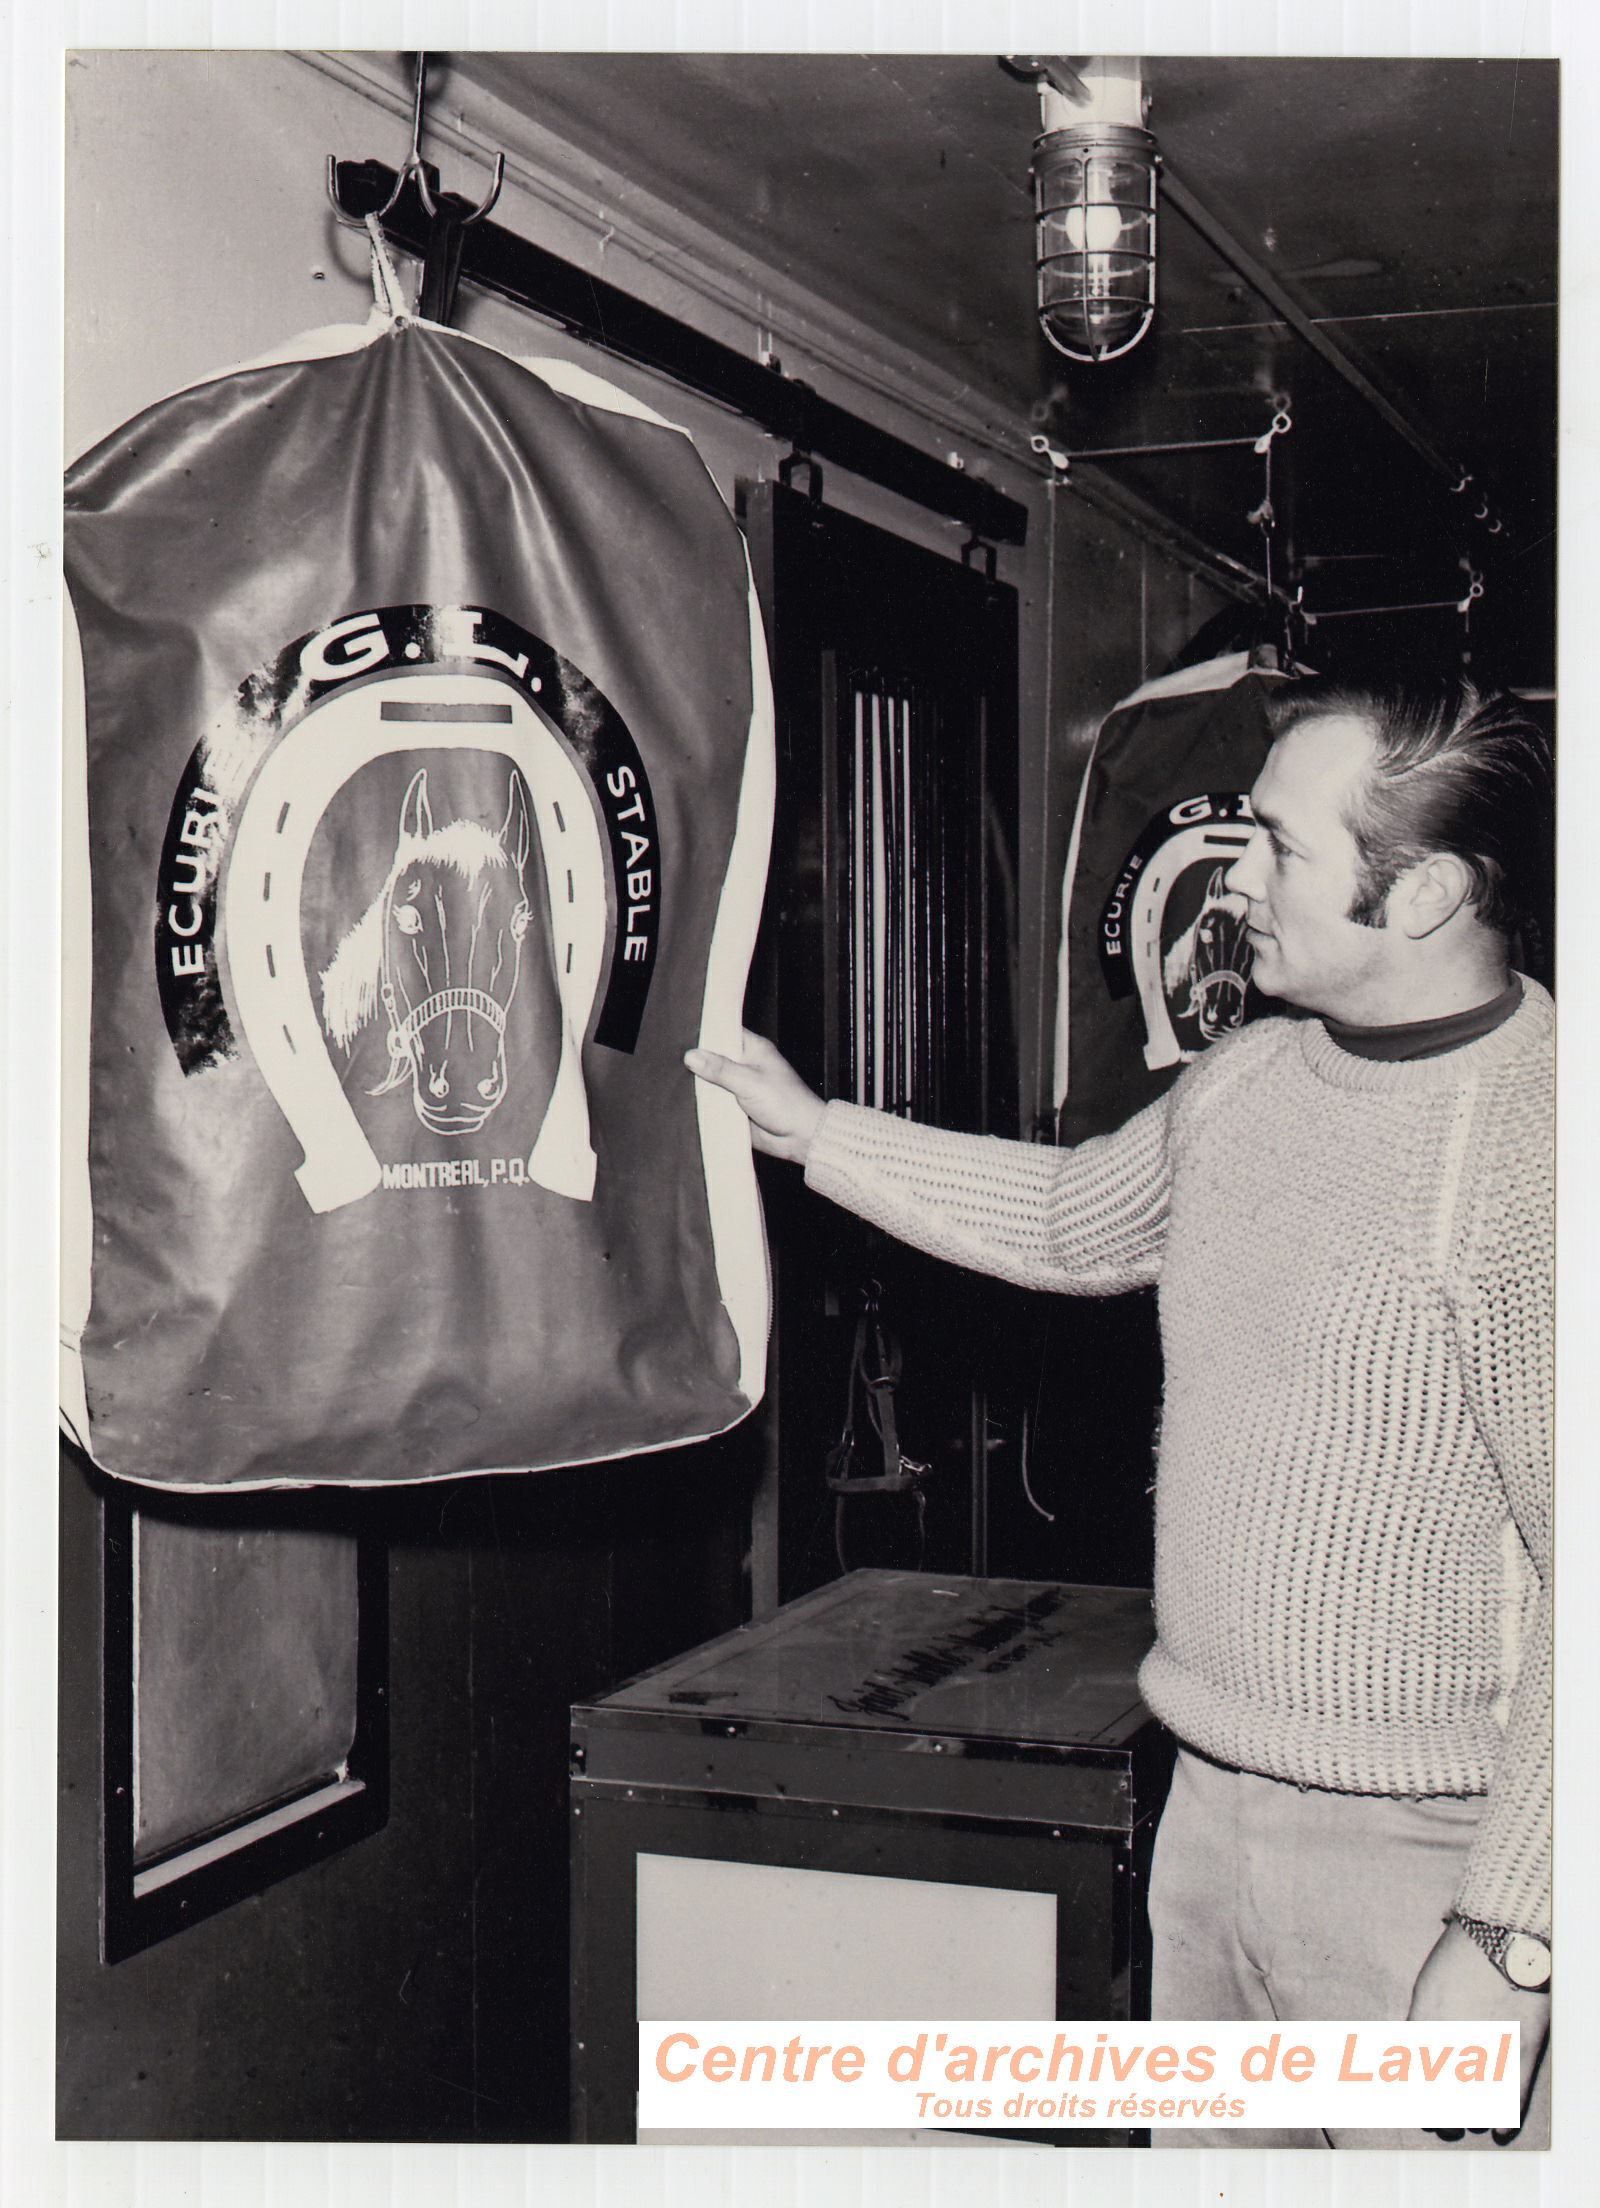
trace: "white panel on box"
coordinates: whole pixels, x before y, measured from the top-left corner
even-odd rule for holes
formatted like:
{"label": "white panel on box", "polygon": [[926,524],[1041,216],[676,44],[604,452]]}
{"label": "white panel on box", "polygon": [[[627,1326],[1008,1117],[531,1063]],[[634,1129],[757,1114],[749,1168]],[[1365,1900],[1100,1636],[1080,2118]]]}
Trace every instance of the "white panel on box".
{"label": "white panel on box", "polygon": [[1054,2016],[1056,2003],[1056,1897],[1049,1893],[642,1853],[637,1859],[637,2011],[640,2019],[817,2017],[880,2020],[948,2015],[987,2019]]}

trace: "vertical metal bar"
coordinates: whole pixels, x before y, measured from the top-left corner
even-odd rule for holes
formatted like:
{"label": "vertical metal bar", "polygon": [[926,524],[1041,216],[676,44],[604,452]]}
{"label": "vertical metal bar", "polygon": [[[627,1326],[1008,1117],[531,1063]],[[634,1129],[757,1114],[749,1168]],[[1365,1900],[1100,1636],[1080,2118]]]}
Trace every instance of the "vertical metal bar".
{"label": "vertical metal bar", "polygon": [[864,696],[859,677],[854,680],[854,730],[853,797],[850,830],[853,882],[851,964],[852,1023],[851,1059],[853,1099],[859,1104],[870,1103],[868,1018],[869,1008],[867,974],[871,955],[868,935],[867,792]]}
{"label": "vertical metal bar", "polygon": [[864,1070],[864,1104],[881,1104],[880,1073],[876,1051],[877,1031],[880,1014],[877,987],[877,949],[879,866],[876,813],[877,771],[876,746],[877,696],[868,696],[864,729],[863,802],[863,879],[864,901],[863,958],[864,1013],[863,1036]]}
{"label": "vertical metal bar", "polygon": [[909,1109],[910,1085],[905,1062],[905,1044],[911,1016],[904,957],[904,936],[910,885],[906,867],[904,824],[905,784],[903,742],[904,698],[897,682],[888,701],[887,743],[892,764],[894,805],[893,836],[896,887],[894,928],[888,951],[894,965],[897,1014],[894,1038],[896,1110],[903,1113]]}
{"label": "vertical metal bar", "polygon": [[893,1109],[892,1035],[893,1031],[893,968],[885,954],[893,917],[893,795],[887,751],[885,723],[887,702],[881,673],[875,676],[873,736],[876,775],[875,850],[881,890],[874,944],[874,973],[879,992],[879,1017],[875,1039],[878,1051],[878,1105],[884,1109]]}
{"label": "vertical metal bar", "polygon": [[908,694],[900,699],[902,824],[901,829],[902,874],[904,885],[901,937],[902,985],[904,1012],[902,1051],[904,1110],[914,1117],[917,1094],[915,1071],[915,1043],[917,1003],[914,948],[916,900],[912,822],[912,763],[911,702]]}
{"label": "vertical metal bar", "polygon": [[987,1005],[986,945],[982,896],[983,851],[987,833],[986,800],[976,745],[973,741],[973,715],[970,711],[963,715],[968,761],[968,803],[964,909],[969,983],[967,1065],[971,1096],[969,1126],[982,1127],[986,1122],[986,1101],[981,1080],[986,1046],[981,1031]]}
{"label": "vertical metal bar", "polygon": [[884,801],[882,815],[886,889],[883,939],[884,959],[885,1049],[884,1103],[887,1109],[897,1112],[902,1108],[899,1041],[903,1011],[898,943],[903,889],[899,844],[899,785],[896,702],[891,686],[883,684],[881,733],[884,767]]}
{"label": "vertical metal bar", "polygon": [[871,1018],[872,1084],[871,1103],[880,1110],[886,1105],[885,969],[884,950],[887,895],[885,834],[885,804],[881,683],[874,683],[870,709],[871,764],[871,964],[872,1014]]}
{"label": "vertical metal bar", "polygon": [[912,1016],[911,992],[904,949],[912,889],[904,824],[907,789],[904,752],[904,699],[898,695],[894,702],[891,739],[894,749],[896,797],[895,843],[897,876],[899,885],[896,933],[893,948],[897,971],[897,993],[900,1011],[896,1039],[896,1082],[901,1113],[910,1114],[912,1087],[907,1059],[907,1048]]}
{"label": "vertical metal bar", "polygon": [[949,894],[951,882],[951,808],[943,804],[943,724],[936,693],[931,698],[928,719],[933,759],[931,796],[934,828],[933,876],[935,892],[932,936],[933,964],[938,1010],[936,1043],[934,1049],[934,1117],[938,1124],[946,1124],[949,1096],[949,1068],[953,1033],[953,979],[950,961],[949,922]]}
{"label": "vertical metal bar", "polygon": [[906,863],[911,887],[908,899],[906,945],[909,1007],[908,1058],[912,1118],[924,1117],[926,1100],[921,1057],[926,1018],[921,958],[924,886],[921,848],[918,719],[914,692],[908,686],[904,703],[906,735]]}
{"label": "vertical metal bar", "polygon": [[921,1023],[920,1102],[923,1117],[934,1118],[935,1059],[941,1027],[940,985],[935,955],[935,916],[938,904],[937,847],[935,824],[934,769],[936,754],[929,735],[926,694],[918,694],[917,859],[919,886],[920,930]]}
{"label": "vertical metal bar", "polygon": [[896,835],[902,883],[901,918],[896,948],[903,1012],[899,1048],[900,1082],[903,1112],[909,1117],[915,1117],[916,1089],[910,1046],[917,1019],[915,977],[906,957],[906,945],[914,925],[916,883],[907,824],[911,793],[904,742],[905,698],[903,685],[897,687],[896,705],[897,809]]}
{"label": "vertical metal bar", "polygon": [[820,652],[817,731],[821,875],[819,893],[822,916],[822,1089],[829,1096],[849,1096],[850,1023],[848,997],[849,906],[852,878],[848,837],[848,704],[841,694],[838,655],[826,647]]}
{"label": "vertical metal bar", "polygon": [[977,1078],[982,1130],[990,1125],[990,1047],[989,1024],[991,1010],[989,921],[991,896],[988,743],[988,692],[980,689],[976,702],[976,721],[974,815],[978,825],[975,934],[984,951],[979,970],[979,996],[974,1023],[978,1051]]}

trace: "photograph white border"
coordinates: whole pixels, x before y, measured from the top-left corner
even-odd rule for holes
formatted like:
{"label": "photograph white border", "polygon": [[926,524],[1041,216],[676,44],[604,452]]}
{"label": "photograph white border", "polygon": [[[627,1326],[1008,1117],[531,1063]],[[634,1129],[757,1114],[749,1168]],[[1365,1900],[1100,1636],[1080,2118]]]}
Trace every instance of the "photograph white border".
{"label": "photograph white border", "polygon": [[[1592,130],[1600,114],[1600,24],[1589,0],[1092,0],[1054,5],[942,0],[612,0],[604,9],[517,0],[351,0],[339,7],[316,0],[90,0],[52,10],[45,0],[0,0],[8,111],[0,213],[9,242],[0,505],[6,514],[5,777],[5,1290],[3,1519],[0,1523],[0,1681],[4,1694],[4,1784],[0,1791],[0,2182],[13,2202],[200,2204],[510,2203],[798,2203],[1069,2202],[1326,2201],[1577,2201],[1593,2185],[1600,2019],[1591,1836],[1600,1804],[1589,1734],[1600,1678],[1584,1565],[1600,1562],[1600,1500],[1587,1463],[1596,1426],[1595,1062],[1588,944],[1600,925],[1586,824],[1600,796],[1588,736],[1599,675],[1585,646],[1592,618],[1600,385],[1592,364],[1600,281],[1600,229],[1590,215]],[[62,54],[73,45],[383,48],[423,43],[446,49],[1019,51],[1550,56],[1564,61],[1561,670],[1562,959],[1557,1847],[1560,1917],[1555,1985],[1555,2144],[1549,2155],[1509,2156],[1452,2179],[1439,2161],[1368,2155],[1354,2174],[1321,2156],[1172,2153],[1133,2159],[1070,2148],[1045,2156],[826,2149],[426,2148],[54,2143],[53,1921],[56,1659],[54,1438],[56,935],[59,806]]]}

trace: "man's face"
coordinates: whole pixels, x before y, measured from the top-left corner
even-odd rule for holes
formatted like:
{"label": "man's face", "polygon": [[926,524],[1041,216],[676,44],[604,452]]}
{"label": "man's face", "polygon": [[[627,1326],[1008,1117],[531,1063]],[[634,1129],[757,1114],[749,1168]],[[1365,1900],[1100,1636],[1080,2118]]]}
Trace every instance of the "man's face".
{"label": "man's face", "polygon": [[1359,853],[1347,823],[1374,752],[1373,738],[1354,717],[1334,715],[1300,723],[1274,744],[1250,795],[1257,826],[1242,856],[1228,873],[1226,887],[1245,897],[1255,985],[1264,993],[1331,1016],[1359,1021],[1393,951],[1387,930],[1361,925],[1349,918],[1359,879]]}

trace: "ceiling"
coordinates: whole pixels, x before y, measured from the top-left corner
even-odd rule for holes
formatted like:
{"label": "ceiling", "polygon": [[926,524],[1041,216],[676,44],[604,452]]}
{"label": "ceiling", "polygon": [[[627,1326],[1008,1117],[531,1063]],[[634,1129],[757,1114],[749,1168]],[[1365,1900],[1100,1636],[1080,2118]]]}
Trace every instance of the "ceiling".
{"label": "ceiling", "polygon": [[[1445,457],[1473,474],[1470,493],[1455,496],[1168,203],[1161,218],[1157,323],[1143,343],[1120,361],[1080,367],[1051,351],[1033,314],[1028,166],[1038,102],[990,56],[460,54],[454,68],[757,258],[1035,422],[1065,449],[1258,434],[1281,391],[1295,422],[1274,453],[1275,574],[1304,581],[1307,605],[1331,607],[1457,596],[1467,556],[1485,576],[1475,640],[1499,648],[1510,680],[1550,681],[1555,508],[1557,63],[1150,58],[1151,123],[1169,170]],[[1262,567],[1262,539],[1244,518],[1262,497],[1261,462],[1248,449],[1107,463],[1118,480],[1229,556]],[[1385,620],[1388,638],[1460,626],[1450,614]],[[1494,538],[1472,523],[1480,486],[1504,525]]]}

